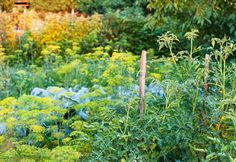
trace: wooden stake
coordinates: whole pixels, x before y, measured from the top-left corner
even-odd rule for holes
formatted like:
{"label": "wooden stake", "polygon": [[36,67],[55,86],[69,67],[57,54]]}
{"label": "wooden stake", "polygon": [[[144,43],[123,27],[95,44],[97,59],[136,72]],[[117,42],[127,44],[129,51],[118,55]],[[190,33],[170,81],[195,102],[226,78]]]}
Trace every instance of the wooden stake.
{"label": "wooden stake", "polygon": [[147,53],[146,51],[142,51],[140,63],[140,85],[139,90],[140,102],[140,106],[139,108],[140,114],[143,114],[145,109],[145,99],[144,101],[145,93],[145,83],[146,67],[146,53]]}

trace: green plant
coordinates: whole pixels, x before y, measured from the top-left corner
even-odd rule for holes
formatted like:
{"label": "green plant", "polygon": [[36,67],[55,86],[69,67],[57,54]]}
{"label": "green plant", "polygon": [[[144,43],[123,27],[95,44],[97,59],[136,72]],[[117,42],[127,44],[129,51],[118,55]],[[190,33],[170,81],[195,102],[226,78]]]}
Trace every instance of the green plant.
{"label": "green plant", "polygon": [[197,38],[198,36],[199,31],[195,29],[196,30],[193,30],[190,32],[185,33],[184,37],[185,36],[189,41],[190,39],[190,53],[189,53],[191,60],[193,56],[192,57],[193,53],[193,40]]}
{"label": "green plant", "polygon": [[160,36],[159,37],[157,42],[159,43],[159,50],[160,50],[164,47],[168,48],[170,52],[170,54],[172,58],[173,63],[176,64],[176,59],[172,49],[173,49],[173,45],[174,45],[176,41],[179,41],[177,37],[177,36],[172,33],[168,32],[166,32],[166,33]]}

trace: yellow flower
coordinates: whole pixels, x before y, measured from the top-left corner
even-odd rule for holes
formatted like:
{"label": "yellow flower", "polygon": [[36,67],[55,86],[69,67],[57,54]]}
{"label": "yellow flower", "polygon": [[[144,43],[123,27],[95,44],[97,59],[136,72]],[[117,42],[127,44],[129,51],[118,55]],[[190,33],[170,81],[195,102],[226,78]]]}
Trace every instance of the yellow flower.
{"label": "yellow flower", "polygon": [[11,117],[6,120],[8,124],[10,121],[11,123],[16,121],[16,118],[12,117]]}
{"label": "yellow flower", "polygon": [[111,50],[112,47],[110,46],[105,46],[105,50],[107,51]]}
{"label": "yellow flower", "polygon": [[66,143],[70,142],[72,138],[68,137],[66,138],[64,138],[62,142],[66,144]]}
{"label": "yellow flower", "polygon": [[0,136],[0,145],[2,145],[5,139],[4,140],[4,136]]}
{"label": "yellow flower", "polygon": [[59,51],[61,47],[56,45],[50,45],[47,47],[50,51],[54,52]]}
{"label": "yellow flower", "polygon": [[9,127],[9,128],[13,127],[16,121],[16,118],[11,117],[6,120],[7,123],[7,127]]}
{"label": "yellow flower", "polygon": [[53,133],[52,136],[54,138],[59,139],[63,137],[65,135],[61,132],[56,132],[58,133]]}
{"label": "yellow flower", "polygon": [[42,55],[49,55],[50,53],[50,51],[46,49],[43,49],[41,52]]}
{"label": "yellow flower", "polygon": [[151,73],[150,76],[155,79],[160,79],[161,77],[161,75],[157,73]]}
{"label": "yellow flower", "polygon": [[27,73],[27,72],[23,70],[20,70],[15,73],[18,75],[26,75]]}
{"label": "yellow flower", "polygon": [[134,73],[135,70],[133,69],[135,68],[129,67],[127,69],[129,73]]}
{"label": "yellow flower", "polygon": [[0,116],[7,114],[13,111],[10,109],[2,109],[4,110],[0,110]]}
{"label": "yellow flower", "polygon": [[43,141],[44,141],[44,136],[40,134],[36,136],[36,140],[40,142]]}
{"label": "yellow flower", "polygon": [[29,128],[33,131],[31,132],[38,133],[44,133],[45,129],[45,128],[39,125],[33,125]]}
{"label": "yellow flower", "polygon": [[27,43],[23,45],[23,48],[28,49],[29,48],[29,44]]}
{"label": "yellow flower", "polygon": [[125,159],[121,159],[121,162],[126,162],[126,160]]}
{"label": "yellow flower", "polygon": [[79,81],[77,79],[73,79],[72,82],[73,86],[74,85],[78,84]]}
{"label": "yellow flower", "polygon": [[57,73],[60,75],[68,74],[69,73],[76,69],[77,66],[79,65],[80,61],[76,60],[74,61],[69,64],[68,64],[61,66],[58,70],[57,68]]}
{"label": "yellow flower", "polygon": [[5,48],[2,47],[2,45],[0,45],[0,52],[5,52]]}
{"label": "yellow flower", "polygon": [[92,82],[94,83],[98,83],[100,81],[97,79],[93,79]]}
{"label": "yellow flower", "polygon": [[32,37],[28,37],[28,41],[33,41],[34,39]]}
{"label": "yellow flower", "polygon": [[7,109],[11,109],[18,104],[17,100],[13,97],[9,97],[7,98],[6,98],[1,101],[0,100],[0,104],[1,108]]}
{"label": "yellow flower", "polygon": [[74,55],[74,51],[72,49],[68,48],[67,48],[65,52],[66,52],[66,54],[70,55],[68,56],[73,56]]}

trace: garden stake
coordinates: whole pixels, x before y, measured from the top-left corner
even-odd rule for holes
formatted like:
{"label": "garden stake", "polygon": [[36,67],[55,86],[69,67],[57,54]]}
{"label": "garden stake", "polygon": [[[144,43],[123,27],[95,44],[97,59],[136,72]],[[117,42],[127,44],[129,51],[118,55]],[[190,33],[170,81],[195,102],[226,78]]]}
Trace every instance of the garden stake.
{"label": "garden stake", "polygon": [[[205,69],[204,84],[205,98],[205,104],[204,104],[205,106],[207,102],[206,100],[208,92],[209,87],[208,82],[209,67],[210,57],[208,54],[206,54],[205,59]],[[206,113],[203,109],[202,113],[203,121],[204,125],[206,125]]]}
{"label": "garden stake", "polygon": [[145,91],[145,83],[146,67],[146,51],[142,51],[140,63],[140,83],[139,92],[140,100],[140,104],[139,111],[140,109],[140,114],[143,114],[145,109],[145,103],[144,99]]}

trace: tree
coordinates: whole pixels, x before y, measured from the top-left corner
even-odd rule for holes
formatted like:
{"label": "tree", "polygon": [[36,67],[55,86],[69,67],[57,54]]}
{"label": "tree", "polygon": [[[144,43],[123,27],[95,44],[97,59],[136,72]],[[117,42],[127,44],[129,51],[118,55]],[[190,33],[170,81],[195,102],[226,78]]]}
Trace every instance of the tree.
{"label": "tree", "polygon": [[14,5],[14,0],[1,0],[0,3],[0,11],[11,11]]}
{"label": "tree", "polygon": [[150,9],[153,13],[150,17],[149,25],[157,27],[161,27],[179,34],[179,35],[183,36],[186,31],[190,31],[193,28],[198,28],[200,32],[201,36],[200,38],[207,39],[207,37],[213,37],[211,36],[221,37],[225,34],[232,37],[236,38],[236,27],[235,23],[236,19],[236,3],[231,1],[221,0],[177,0],[151,0],[148,5],[148,9]]}
{"label": "tree", "polygon": [[145,0],[78,0],[77,2],[76,9],[80,12],[87,14],[91,14],[98,13],[103,14],[103,23],[104,27],[99,39],[102,46],[111,45],[114,49],[118,49],[122,51],[126,51],[127,50],[132,52],[138,54],[144,49],[148,49],[153,48],[156,44],[157,35],[160,33],[156,30],[152,31],[145,26],[146,22],[146,17],[149,12],[146,8],[148,2]]}
{"label": "tree", "polygon": [[125,10],[130,7],[135,8],[140,7],[146,10],[147,1],[145,0],[77,0],[76,6],[77,10],[83,13],[90,14],[92,14],[96,12],[101,14],[105,14],[110,11],[114,12],[118,10],[122,11]]}

